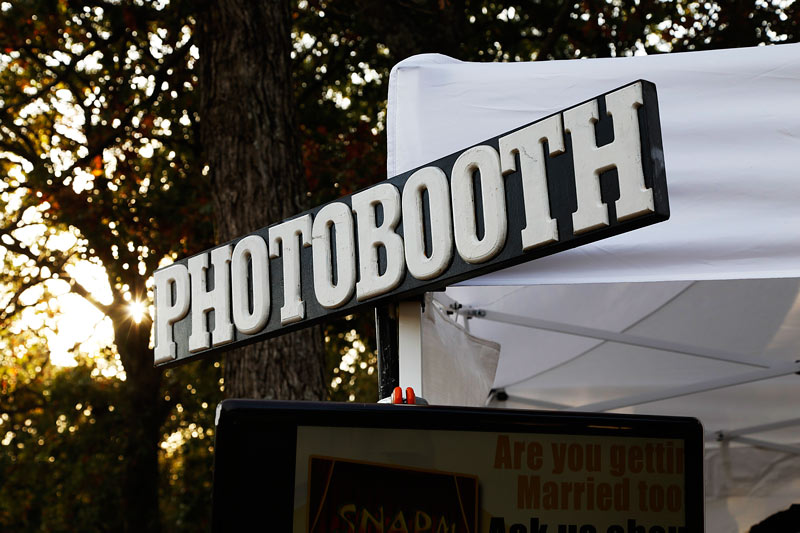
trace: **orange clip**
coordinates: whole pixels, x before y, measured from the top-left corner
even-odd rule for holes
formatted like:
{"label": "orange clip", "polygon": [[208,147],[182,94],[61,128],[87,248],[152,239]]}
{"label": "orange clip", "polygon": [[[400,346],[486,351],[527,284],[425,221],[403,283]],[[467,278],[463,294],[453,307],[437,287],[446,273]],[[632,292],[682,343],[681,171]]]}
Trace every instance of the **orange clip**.
{"label": "orange clip", "polygon": [[415,394],[412,387],[407,387],[406,390],[406,402],[407,404],[412,405],[416,404],[416,399]]}
{"label": "orange clip", "polygon": [[392,395],[392,404],[403,404],[402,390],[399,386],[394,388]]}
{"label": "orange clip", "polygon": [[416,405],[417,401],[416,396],[412,387],[407,387],[405,397],[403,397],[403,392],[401,387],[395,387],[392,392],[391,401],[392,404],[401,404]]}

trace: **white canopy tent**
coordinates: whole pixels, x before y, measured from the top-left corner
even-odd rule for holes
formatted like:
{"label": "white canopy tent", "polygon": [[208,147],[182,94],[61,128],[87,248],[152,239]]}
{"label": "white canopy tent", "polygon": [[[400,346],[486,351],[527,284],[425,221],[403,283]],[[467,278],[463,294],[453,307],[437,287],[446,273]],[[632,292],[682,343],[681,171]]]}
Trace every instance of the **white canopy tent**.
{"label": "white canopy tent", "polygon": [[[388,174],[393,176],[641,78],[657,84],[671,212],[669,221],[475,279],[435,296],[439,306],[477,336],[500,344],[500,356],[488,404],[511,407],[683,415],[696,416],[703,422],[708,438],[706,465],[707,532],[747,531],[752,524],[800,499],[800,353],[800,45],[624,58],[528,63],[466,63],[438,55],[415,56],[395,66],[390,79],[388,117]],[[439,382],[423,391],[427,399],[452,398]],[[401,358],[401,368],[430,368]],[[423,334],[423,359],[429,356]]]}

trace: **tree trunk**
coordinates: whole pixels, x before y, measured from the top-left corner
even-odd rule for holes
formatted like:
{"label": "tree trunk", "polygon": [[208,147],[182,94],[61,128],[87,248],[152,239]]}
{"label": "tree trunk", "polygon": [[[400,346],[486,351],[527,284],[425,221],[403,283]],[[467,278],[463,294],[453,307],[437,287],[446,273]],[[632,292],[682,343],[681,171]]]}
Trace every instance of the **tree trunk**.
{"label": "tree trunk", "polygon": [[[305,208],[302,162],[298,146],[291,74],[290,3],[280,0],[257,2],[246,0],[227,0],[207,3],[198,17],[200,56],[199,84],[201,117],[200,136],[209,168],[214,200],[217,242],[224,242],[299,213]],[[322,399],[327,395],[324,380],[324,357],[321,329],[317,326],[232,351],[226,358],[224,375],[227,396],[234,397],[295,399]]]}
{"label": "tree trunk", "polygon": [[160,370],[153,367],[153,351],[148,347],[151,322],[147,319],[136,325],[127,314],[125,306],[120,306],[111,316],[114,325],[115,343],[126,373],[119,413],[123,418],[128,429],[121,453],[125,463],[125,473],[122,482],[123,501],[121,510],[125,532],[160,532],[159,510],[158,446],[163,415],[160,398]]}

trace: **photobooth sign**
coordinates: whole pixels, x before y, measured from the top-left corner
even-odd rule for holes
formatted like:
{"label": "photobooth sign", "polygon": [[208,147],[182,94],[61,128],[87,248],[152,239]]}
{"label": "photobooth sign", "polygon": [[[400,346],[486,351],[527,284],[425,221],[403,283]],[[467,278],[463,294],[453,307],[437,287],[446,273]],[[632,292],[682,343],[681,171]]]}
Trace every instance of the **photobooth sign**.
{"label": "photobooth sign", "polygon": [[166,365],[301,328],[334,313],[341,314],[392,299],[401,299],[667,219],[669,212],[655,85],[638,81],[315,209],[158,270],[155,274],[155,365]]}

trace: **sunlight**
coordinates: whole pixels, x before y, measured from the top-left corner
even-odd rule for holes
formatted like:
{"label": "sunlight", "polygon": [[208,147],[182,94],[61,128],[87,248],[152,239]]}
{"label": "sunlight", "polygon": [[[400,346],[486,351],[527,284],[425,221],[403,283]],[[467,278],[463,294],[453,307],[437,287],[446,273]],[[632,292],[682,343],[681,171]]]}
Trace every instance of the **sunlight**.
{"label": "sunlight", "polygon": [[50,329],[45,333],[50,351],[50,358],[52,363],[57,366],[73,366],[77,365],[76,354],[81,353],[88,354],[93,357],[102,352],[103,348],[113,344],[113,327],[110,320],[86,300],[75,294],[67,292],[55,297],[56,303],[54,308],[57,312]]}
{"label": "sunlight", "polygon": [[165,451],[167,457],[170,457],[177,452],[184,443],[186,439],[185,439],[181,430],[175,431],[160,443],[160,447]]}
{"label": "sunlight", "polygon": [[[113,344],[113,328],[111,322],[92,304],[70,290],[70,278],[82,284],[96,300],[108,306],[113,299],[105,268],[96,261],[76,259],[65,267],[66,278],[52,271],[47,265],[37,266],[22,254],[6,258],[11,268],[17,269],[19,276],[39,276],[42,281],[29,287],[19,295],[19,304],[25,308],[20,312],[17,322],[8,329],[13,335],[30,328],[46,339],[51,361],[55,366],[70,367],[77,365],[76,354],[82,353],[94,356]],[[38,205],[25,208],[20,219],[21,224],[3,239],[0,249],[4,251],[5,245],[16,242],[38,254],[44,249],[67,253],[72,249],[78,250],[82,244],[76,229],[56,230],[46,226],[42,212],[49,207],[49,203],[43,202]],[[3,191],[0,197],[6,204],[2,215],[10,215],[22,209],[22,201],[17,201],[16,194]],[[16,161],[7,174],[18,184],[26,182],[25,172],[30,170],[26,161]],[[120,364],[107,364],[102,375],[122,377]],[[0,300],[8,299],[10,288],[0,285]]]}
{"label": "sunlight", "polygon": [[129,313],[135,323],[138,324],[144,319],[145,314],[147,311],[147,306],[145,302],[137,301],[132,301],[128,307]]}

